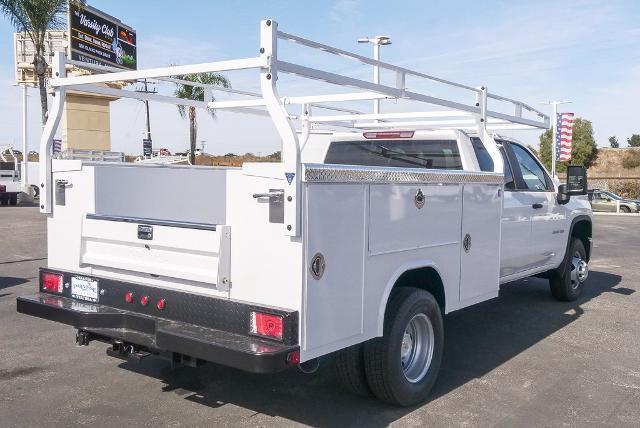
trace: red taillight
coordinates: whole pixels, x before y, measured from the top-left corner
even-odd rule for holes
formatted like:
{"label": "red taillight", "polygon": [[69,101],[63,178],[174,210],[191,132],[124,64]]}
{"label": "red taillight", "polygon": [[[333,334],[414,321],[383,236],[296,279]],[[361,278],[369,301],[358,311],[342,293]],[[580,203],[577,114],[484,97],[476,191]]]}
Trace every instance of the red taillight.
{"label": "red taillight", "polygon": [[149,302],[149,297],[147,296],[142,296],[140,300],[140,304],[143,306],[147,306]]}
{"label": "red taillight", "polygon": [[42,290],[55,293],[63,293],[63,277],[64,276],[50,273],[42,273]]}
{"label": "red taillight", "polygon": [[162,298],[158,300],[156,306],[158,310],[164,310],[166,306],[166,302],[164,298]]}
{"label": "red taillight", "polygon": [[414,135],[414,131],[382,131],[380,132],[364,132],[363,135],[365,139],[376,139],[397,138],[412,138]]}
{"label": "red taillight", "polygon": [[300,352],[301,351],[298,350],[288,353],[287,358],[287,363],[293,365],[301,364],[300,363]]}
{"label": "red taillight", "polygon": [[0,185],[0,192],[6,192],[6,186],[4,185]]}
{"label": "red taillight", "polygon": [[250,331],[252,334],[274,338],[279,340],[283,340],[283,320],[282,316],[256,312],[250,312]]}
{"label": "red taillight", "polygon": [[126,303],[132,303],[133,299],[133,294],[132,292],[128,292],[124,294],[124,299]]}

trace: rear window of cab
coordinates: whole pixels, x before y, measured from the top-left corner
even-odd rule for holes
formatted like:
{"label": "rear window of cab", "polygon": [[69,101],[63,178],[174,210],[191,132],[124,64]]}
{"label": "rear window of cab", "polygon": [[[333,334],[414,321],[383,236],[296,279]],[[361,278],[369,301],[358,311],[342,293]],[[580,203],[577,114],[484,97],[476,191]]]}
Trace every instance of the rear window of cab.
{"label": "rear window of cab", "polygon": [[325,157],[325,164],[333,164],[367,166],[438,169],[462,170],[462,163],[457,140],[377,140],[337,141],[331,142]]}

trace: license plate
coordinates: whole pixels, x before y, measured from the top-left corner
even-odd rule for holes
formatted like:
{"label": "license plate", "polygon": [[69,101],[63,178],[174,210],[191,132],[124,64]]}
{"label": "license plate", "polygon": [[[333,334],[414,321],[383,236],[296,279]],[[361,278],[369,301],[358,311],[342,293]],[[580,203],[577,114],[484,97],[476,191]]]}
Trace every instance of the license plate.
{"label": "license plate", "polygon": [[94,302],[98,302],[98,281],[87,278],[81,277],[72,277],[71,282],[71,296],[76,299]]}

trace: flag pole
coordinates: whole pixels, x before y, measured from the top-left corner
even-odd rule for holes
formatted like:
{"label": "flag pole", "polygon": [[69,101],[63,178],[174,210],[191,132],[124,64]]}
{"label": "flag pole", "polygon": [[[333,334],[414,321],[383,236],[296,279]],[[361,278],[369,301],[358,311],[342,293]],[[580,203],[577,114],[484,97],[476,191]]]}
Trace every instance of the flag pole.
{"label": "flag pole", "polygon": [[552,159],[551,168],[551,173],[553,178],[557,178],[556,171],[557,136],[557,105],[572,103],[572,101],[549,101],[541,104],[552,105],[553,114],[552,112],[552,128],[551,161]]}
{"label": "flag pole", "polygon": [[552,146],[551,144],[552,152],[551,156],[552,162],[551,170],[552,177],[556,178],[556,165],[557,143],[557,108],[558,102],[552,102],[553,111],[552,122]]}

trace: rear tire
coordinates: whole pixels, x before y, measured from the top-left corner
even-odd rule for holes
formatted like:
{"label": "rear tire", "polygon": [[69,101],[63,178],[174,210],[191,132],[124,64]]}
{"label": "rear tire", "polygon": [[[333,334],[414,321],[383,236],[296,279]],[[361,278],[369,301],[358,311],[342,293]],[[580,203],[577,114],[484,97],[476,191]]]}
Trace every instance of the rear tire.
{"label": "rear tire", "polygon": [[409,406],[426,400],[436,381],[440,367],[444,344],[444,332],[441,312],[438,304],[433,296],[424,290],[408,287],[401,287],[393,293],[387,305],[384,323],[384,336],[367,341],[364,346],[364,360],[366,374],[369,386],[376,397],[383,401],[400,406]]}
{"label": "rear tire", "polygon": [[584,287],[584,282],[588,275],[588,267],[586,264],[586,251],[584,245],[580,239],[572,238],[565,259],[564,265],[553,271],[550,280],[550,287],[552,295],[558,300],[563,301],[575,301],[580,295]]}
{"label": "rear tire", "polygon": [[18,201],[18,197],[17,194],[14,194],[10,196],[9,195],[8,204],[12,206],[16,206]]}
{"label": "rear tire", "polygon": [[625,206],[620,206],[620,209],[619,209],[621,213],[629,213],[631,212],[629,207]]}
{"label": "rear tire", "polygon": [[371,390],[369,387],[364,367],[363,344],[358,344],[336,352],[334,360],[334,365],[338,381],[343,388],[349,392],[364,397],[371,396]]}

